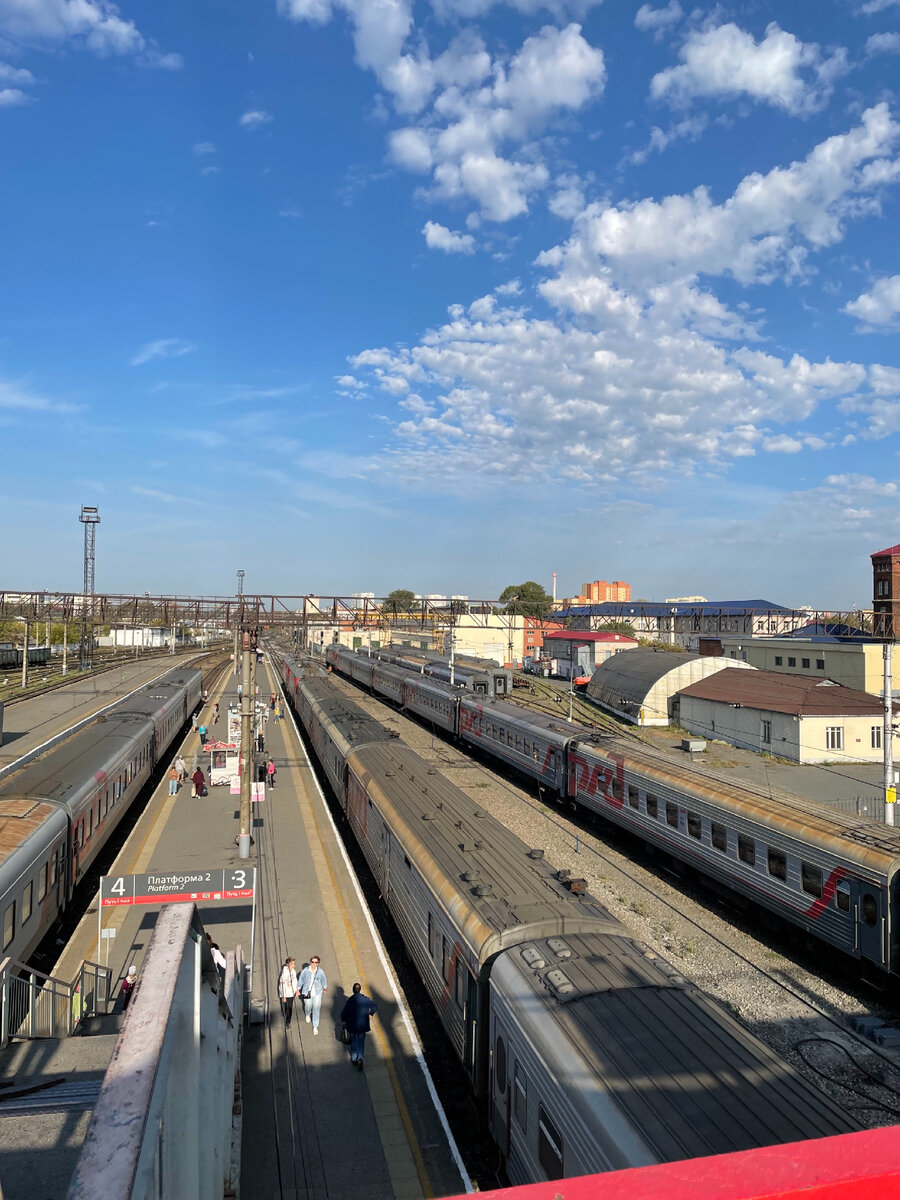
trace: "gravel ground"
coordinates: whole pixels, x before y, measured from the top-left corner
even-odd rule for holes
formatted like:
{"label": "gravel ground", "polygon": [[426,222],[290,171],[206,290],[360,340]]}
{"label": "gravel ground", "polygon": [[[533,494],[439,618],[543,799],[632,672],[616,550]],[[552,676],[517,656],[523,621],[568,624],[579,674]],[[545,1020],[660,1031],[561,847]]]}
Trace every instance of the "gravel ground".
{"label": "gravel ground", "polygon": [[818,975],[812,956],[824,950],[803,950],[781,931],[770,934],[752,925],[752,914],[742,914],[689,880],[679,879],[669,865],[622,831],[538,800],[533,790],[502,776],[352,684],[335,676],[335,681],[361,707],[399,733],[403,740],[530,846],[543,847],[547,862],[586,879],[590,891],[639,939],[669,961],[708,994],[715,997],[763,1041],[846,1108],[864,1129],[900,1121],[900,1052],[878,1046],[852,1032],[850,1020],[869,1015],[890,1022],[896,1010],[888,992],[879,995],[856,982]]}

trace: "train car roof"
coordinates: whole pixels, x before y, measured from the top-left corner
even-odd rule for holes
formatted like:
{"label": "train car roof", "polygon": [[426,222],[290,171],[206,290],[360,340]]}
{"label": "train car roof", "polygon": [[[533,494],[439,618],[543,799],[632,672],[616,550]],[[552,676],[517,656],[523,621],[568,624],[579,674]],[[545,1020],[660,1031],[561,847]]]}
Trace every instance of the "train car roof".
{"label": "train car roof", "polygon": [[556,734],[564,742],[579,734],[583,734],[590,738],[591,731],[576,723],[569,724],[561,713],[559,718],[532,710],[506,700],[463,694],[461,698],[463,704],[470,709],[474,707],[483,709],[485,717],[490,718],[492,714],[514,725],[526,724],[532,727]]}
{"label": "train car roof", "polygon": [[57,806],[26,796],[0,797],[0,865],[5,867],[21,850],[23,859],[30,859],[27,848],[30,840],[42,831],[53,836],[67,829],[67,817]]}
{"label": "train car roof", "polygon": [[397,734],[389,730],[336,688],[335,684],[327,675],[318,673],[314,674],[300,672],[298,676],[299,686],[308,696],[315,700],[320,717],[331,735],[345,751],[369,743],[396,739]]}
{"label": "train car roof", "polygon": [[550,935],[567,930],[596,930],[626,937],[628,932],[593,897],[574,894],[543,859],[543,850],[532,850],[408,747],[396,740],[363,746],[348,756],[351,768],[385,816],[410,865],[415,862],[437,900],[449,914],[482,965],[497,951],[526,937]]}
{"label": "train car roof", "polygon": [[[568,936],[533,942],[500,955],[493,966],[492,985],[515,1008],[523,1035],[540,1048],[548,1069],[590,1127],[608,1131],[603,1150],[615,1166],[625,1165],[645,1147],[649,1162],[681,1160],[851,1132],[859,1128],[838,1105],[813,1086],[703,992],[667,976],[668,964],[643,957],[634,943],[602,936]],[[560,1037],[547,1036],[554,1025]]]}

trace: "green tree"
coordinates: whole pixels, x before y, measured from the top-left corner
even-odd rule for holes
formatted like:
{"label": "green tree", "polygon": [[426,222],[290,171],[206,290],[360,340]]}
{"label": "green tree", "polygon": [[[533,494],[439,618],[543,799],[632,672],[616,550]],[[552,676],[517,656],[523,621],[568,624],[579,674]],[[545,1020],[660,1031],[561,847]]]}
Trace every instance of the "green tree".
{"label": "green tree", "polygon": [[630,622],[623,620],[612,620],[601,624],[596,627],[597,631],[602,631],[617,632],[633,638],[637,637],[636,631]]}
{"label": "green tree", "polygon": [[409,589],[395,589],[386,598],[384,604],[384,611],[395,614],[413,612],[416,608],[415,594]]}
{"label": "green tree", "polygon": [[540,617],[546,615],[552,604],[552,598],[541,585],[533,581],[527,581],[520,584],[507,586],[500,595],[499,600],[507,606],[507,610],[517,615],[533,616]]}

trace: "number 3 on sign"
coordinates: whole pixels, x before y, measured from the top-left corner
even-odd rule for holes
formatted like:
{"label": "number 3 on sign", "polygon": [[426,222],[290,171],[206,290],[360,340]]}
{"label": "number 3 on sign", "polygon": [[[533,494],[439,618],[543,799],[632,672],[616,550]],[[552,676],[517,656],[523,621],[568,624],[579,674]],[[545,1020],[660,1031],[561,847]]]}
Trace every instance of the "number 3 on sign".
{"label": "number 3 on sign", "polygon": [[246,871],[242,869],[235,870],[231,873],[232,879],[232,886],[236,889],[242,889],[246,887]]}

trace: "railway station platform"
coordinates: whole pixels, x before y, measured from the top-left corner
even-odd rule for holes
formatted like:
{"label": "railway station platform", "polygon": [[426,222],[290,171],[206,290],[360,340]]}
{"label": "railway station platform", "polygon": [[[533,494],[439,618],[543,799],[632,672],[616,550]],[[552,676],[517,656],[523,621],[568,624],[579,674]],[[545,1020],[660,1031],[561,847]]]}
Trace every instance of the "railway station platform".
{"label": "railway station platform", "polygon": [[[470,1185],[424,1066],[415,1029],[285,705],[282,722],[270,713],[264,737],[277,768],[275,785],[255,808],[252,859],[239,861],[236,845],[238,798],[225,786],[209,788],[207,796],[192,797],[189,779],[173,797],[162,781],[107,875],[178,874],[257,867],[256,909],[248,1024],[244,1026],[239,1099],[236,1104],[242,1123],[239,1195],[245,1198],[292,1197],[351,1200],[445,1196],[469,1190]],[[157,905],[103,907],[98,938],[97,900],[87,912],[51,974],[70,979],[84,959],[112,967],[116,1010],[121,1010],[120,985],[130,965],[137,967],[140,1000],[142,966],[163,900]],[[16,1145],[17,1154],[7,1157],[0,1115],[0,1194],[7,1200],[33,1196],[35,1153],[40,1153],[41,1174],[62,1184],[72,1171],[72,1140],[84,1139],[85,1120],[60,1123],[58,1113],[30,1121],[31,1146]],[[279,969],[289,954],[301,966],[317,955],[328,980],[317,1035],[296,1002],[292,1026],[286,1030],[276,993]],[[200,897],[195,901],[203,928],[226,953],[240,946],[244,961],[251,960],[252,906],[248,901],[217,901]],[[367,1040],[364,1072],[355,1071],[340,1040],[340,1012],[356,980],[379,1007]],[[230,671],[201,711],[213,740],[226,729],[227,702],[236,700],[236,681]],[[181,747],[190,774],[202,759],[198,733],[189,732]],[[260,664],[256,677],[261,698],[278,689],[275,674]],[[49,1199],[65,1196],[68,1184],[41,1192]],[[211,725],[212,702],[220,704],[219,726]],[[101,1046],[91,1050],[92,1069]],[[0,1087],[5,1075],[0,1053]]]}
{"label": "railway station platform", "polygon": [[132,692],[171,670],[173,666],[195,661],[197,656],[191,654],[176,657],[160,655],[119,664],[108,670],[89,676],[84,676],[45,693],[17,701],[14,696],[4,702],[2,737],[0,741],[0,778],[12,764],[108,706],[119,702]]}

